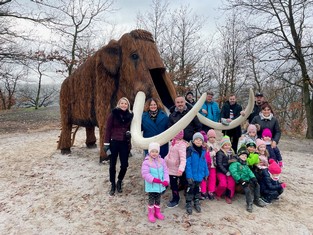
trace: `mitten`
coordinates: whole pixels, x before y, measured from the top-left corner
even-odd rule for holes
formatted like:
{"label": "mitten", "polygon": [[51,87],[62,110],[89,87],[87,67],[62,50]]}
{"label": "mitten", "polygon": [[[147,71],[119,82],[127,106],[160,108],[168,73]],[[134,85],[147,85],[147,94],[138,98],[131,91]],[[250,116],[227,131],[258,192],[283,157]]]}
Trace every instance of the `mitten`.
{"label": "mitten", "polygon": [[189,185],[192,185],[194,182],[195,181],[191,178],[188,178],[187,181]]}
{"label": "mitten", "polygon": [[153,181],[155,183],[163,184],[161,183],[163,182],[159,179],[158,178],[154,178]]}
{"label": "mitten", "polygon": [[281,183],[282,188],[286,188],[286,183]]}
{"label": "mitten", "polygon": [[169,185],[168,181],[163,181],[162,184],[165,188],[166,187]]}
{"label": "mitten", "polygon": [[229,171],[226,173],[226,176],[230,176],[231,175]]}
{"label": "mitten", "polygon": [[110,148],[110,144],[109,143],[105,143],[103,147],[104,152],[107,152]]}
{"label": "mitten", "polygon": [[283,168],[284,165],[282,161],[279,161],[278,164],[280,168]]}

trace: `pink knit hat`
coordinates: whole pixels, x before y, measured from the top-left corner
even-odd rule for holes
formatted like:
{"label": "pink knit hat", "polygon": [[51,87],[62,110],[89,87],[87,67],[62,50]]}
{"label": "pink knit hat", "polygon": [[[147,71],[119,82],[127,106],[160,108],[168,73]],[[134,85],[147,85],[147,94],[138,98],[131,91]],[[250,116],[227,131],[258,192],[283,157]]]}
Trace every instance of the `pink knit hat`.
{"label": "pink knit hat", "polygon": [[184,130],[182,130],[179,132],[178,133],[173,139],[177,140],[178,139],[182,139],[184,136]]}
{"label": "pink knit hat", "polygon": [[203,131],[200,131],[200,132],[203,136],[205,144],[206,142],[207,144],[208,138],[207,134]]}
{"label": "pink knit hat", "polygon": [[249,133],[253,131],[253,132],[257,132],[257,129],[255,125],[251,124],[250,123],[247,129],[247,133]]}
{"label": "pink knit hat", "polygon": [[257,149],[260,145],[266,145],[265,141],[262,140],[262,139],[257,139],[256,142]]}
{"label": "pink knit hat", "polygon": [[272,133],[270,129],[269,128],[265,128],[262,133],[262,137],[265,138],[263,137],[268,137],[272,138]]}
{"label": "pink knit hat", "polygon": [[216,137],[216,133],[214,129],[210,129],[207,133],[208,138],[213,137],[217,138]]}
{"label": "pink knit hat", "polygon": [[278,164],[277,164],[275,160],[271,159],[269,161],[268,171],[272,174],[280,174],[282,170],[281,169]]}

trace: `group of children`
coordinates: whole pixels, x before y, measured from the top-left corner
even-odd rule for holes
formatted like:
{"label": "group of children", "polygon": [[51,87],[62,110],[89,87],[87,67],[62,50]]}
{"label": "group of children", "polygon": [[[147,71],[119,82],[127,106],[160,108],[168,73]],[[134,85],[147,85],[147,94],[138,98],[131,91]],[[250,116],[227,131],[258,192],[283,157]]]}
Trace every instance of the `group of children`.
{"label": "group of children", "polygon": [[220,200],[223,195],[226,202],[230,204],[235,193],[236,185],[240,186],[246,197],[246,208],[248,212],[252,212],[253,208],[253,203],[259,207],[263,207],[277,199],[287,185],[279,181],[279,176],[282,170],[283,164],[281,155],[278,148],[279,147],[271,148],[271,130],[265,129],[262,134],[262,139],[258,139],[256,133],[257,131],[255,126],[250,124],[245,135],[240,138],[237,154],[233,151],[229,136],[223,136],[219,143],[216,139],[216,133],[212,128],[206,133],[202,131],[194,134],[191,144],[183,140],[184,132],[180,131],[171,141],[168,155],[163,159],[159,156],[160,146],[158,143],[150,143],[148,153],[142,165],[142,176],[145,181],[145,191],[149,194],[148,207],[148,218],[150,222],[154,222],[158,219],[163,220],[164,216],[160,211],[160,207],[161,195],[169,184],[172,191],[172,198],[167,205],[169,208],[175,207],[179,204],[180,198],[178,186],[184,172],[185,172],[187,182],[185,194],[186,198],[186,212],[191,215],[194,208],[197,213],[201,213],[200,200],[206,199],[213,200],[215,199]]}

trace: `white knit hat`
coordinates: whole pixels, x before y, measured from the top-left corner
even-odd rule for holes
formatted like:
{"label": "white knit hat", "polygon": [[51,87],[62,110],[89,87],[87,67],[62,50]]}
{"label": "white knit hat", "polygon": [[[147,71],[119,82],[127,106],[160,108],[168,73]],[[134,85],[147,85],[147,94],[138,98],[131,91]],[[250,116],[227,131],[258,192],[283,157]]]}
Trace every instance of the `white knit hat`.
{"label": "white knit hat", "polygon": [[160,152],[160,145],[158,144],[159,143],[153,142],[149,144],[149,148],[148,151],[150,154],[151,150],[158,150],[156,151]]}

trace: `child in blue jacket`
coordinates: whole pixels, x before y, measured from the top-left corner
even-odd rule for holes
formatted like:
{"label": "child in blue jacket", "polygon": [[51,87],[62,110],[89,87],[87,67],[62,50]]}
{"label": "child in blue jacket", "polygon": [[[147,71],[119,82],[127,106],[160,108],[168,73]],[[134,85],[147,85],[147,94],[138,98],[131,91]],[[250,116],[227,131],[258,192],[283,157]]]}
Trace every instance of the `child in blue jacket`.
{"label": "child in blue jacket", "polygon": [[204,142],[204,137],[199,131],[193,135],[193,139],[192,144],[188,149],[186,159],[187,157],[186,168],[186,176],[188,184],[187,192],[186,197],[186,210],[189,215],[192,214],[192,201],[194,201],[195,210],[199,213],[201,212],[200,201],[200,188],[199,186],[202,180],[207,178],[209,174],[208,168],[205,156],[205,151],[202,146]]}

